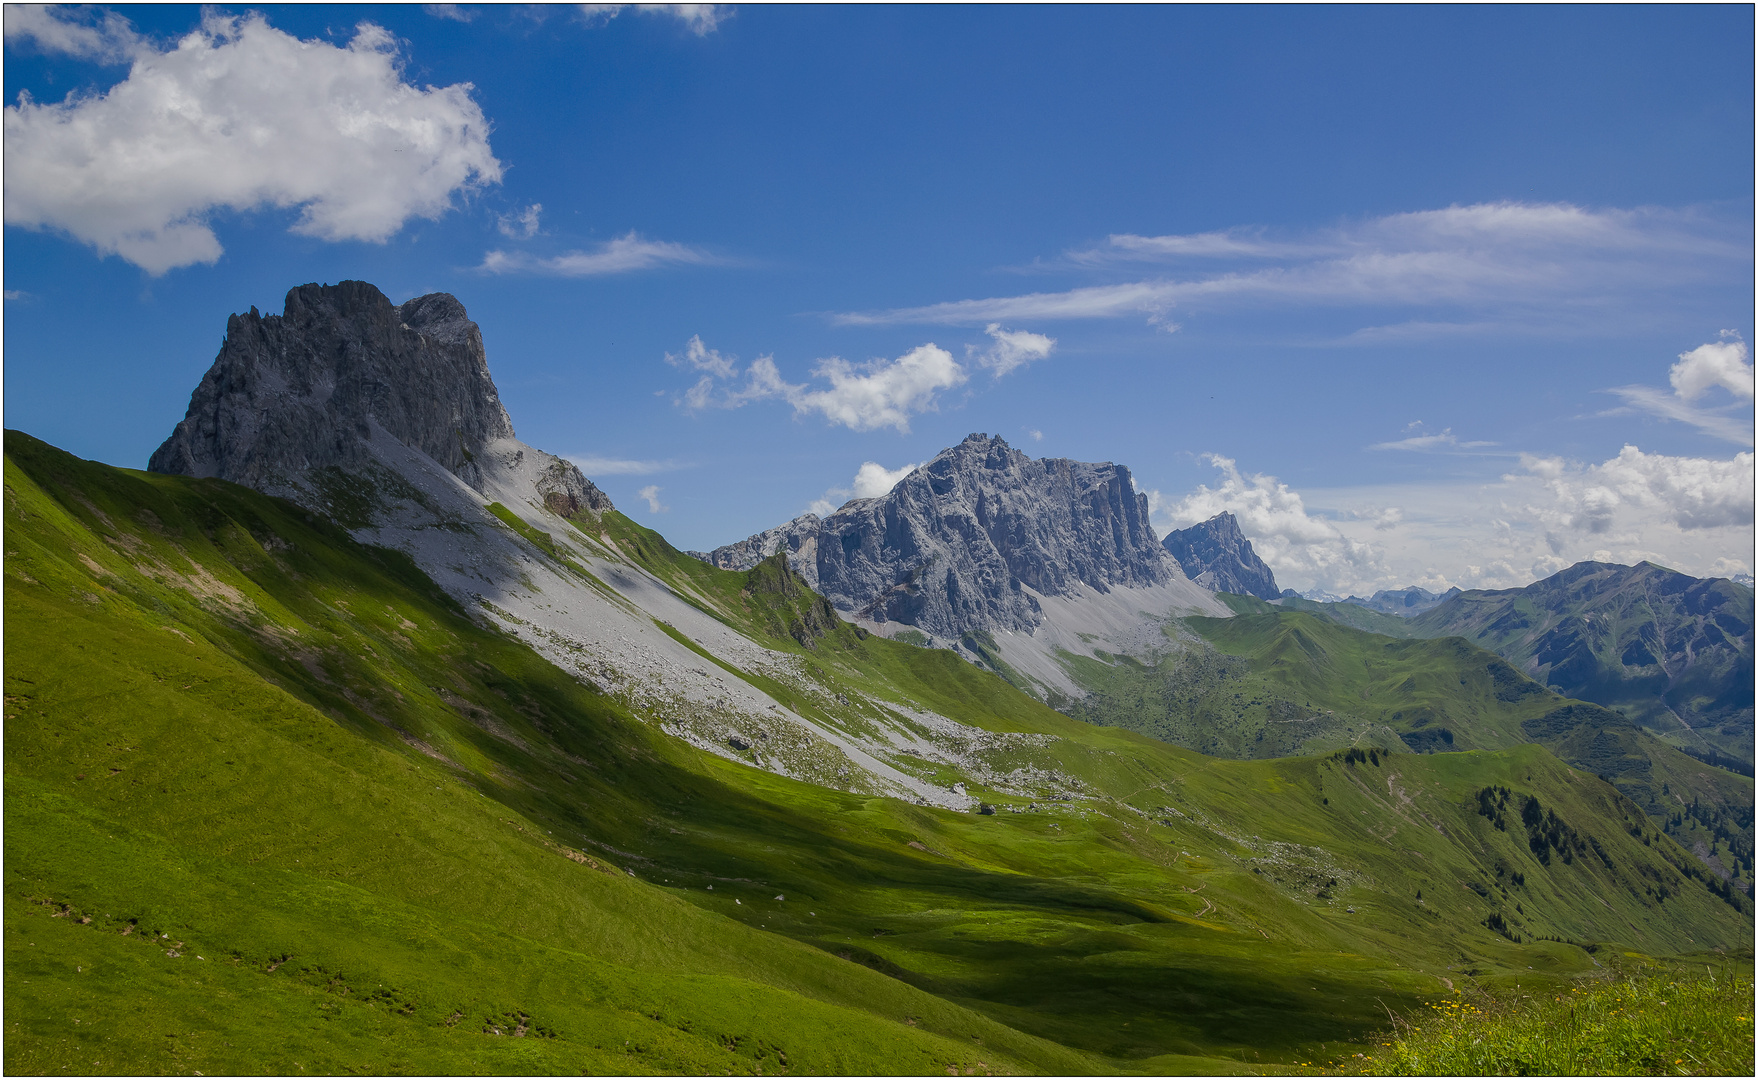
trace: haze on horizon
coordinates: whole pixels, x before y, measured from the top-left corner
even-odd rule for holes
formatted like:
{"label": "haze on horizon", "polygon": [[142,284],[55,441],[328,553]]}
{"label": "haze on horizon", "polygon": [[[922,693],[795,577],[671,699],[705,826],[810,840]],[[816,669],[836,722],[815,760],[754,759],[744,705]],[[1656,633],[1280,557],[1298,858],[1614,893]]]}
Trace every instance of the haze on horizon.
{"label": "haze on horizon", "polygon": [[308,281],[371,280],[397,301],[434,290],[454,293],[482,327],[494,376],[522,439],[573,459],[627,511],[681,547],[705,550],[888,485],[973,430],[998,434],[1030,454],[1128,464],[1163,534],[1230,509],[1283,585],[1348,594],[1398,586],[1516,587],[1582,559],[1659,563],[1700,576],[1753,570],[1753,12],[1751,8],[819,8],[726,6],[49,8],[14,5],[5,10],[5,421],[80,455],[138,469],[181,417],[233,311],[279,312],[286,289]]}

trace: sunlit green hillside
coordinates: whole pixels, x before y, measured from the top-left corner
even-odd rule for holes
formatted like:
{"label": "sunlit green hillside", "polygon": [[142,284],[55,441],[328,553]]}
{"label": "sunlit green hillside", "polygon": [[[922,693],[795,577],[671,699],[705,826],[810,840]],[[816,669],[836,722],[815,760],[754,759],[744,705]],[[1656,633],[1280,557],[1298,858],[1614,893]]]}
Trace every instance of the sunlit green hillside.
{"label": "sunlit green hillside", "polygon": [[8,432],[6,474],[6,1068],[29,1073],[467,1072],[906,1073],[1231,1071],[1290,1063],[1353,1041],[1452,982],[1569,977],[1596,969],[1595,950],[1750,953],[1751,920],[1617,788],[1531,744],[1448,754],[1338,753],[1227,761],[1060,715],[960,660],[818,621],[815,600],[777,563],[738,575],[686,560],[655,535],[607,514],[611,539],[722,619],[817,666],[847,697],[923,706],[990,733],[994,758],[1040,778],[1041,798],[1006,796],[959,775],[996,813],[957,813],[809,785],[698,751],[463,613],[401,555],[359,545],[324,519],[234,485],[110,469]]}

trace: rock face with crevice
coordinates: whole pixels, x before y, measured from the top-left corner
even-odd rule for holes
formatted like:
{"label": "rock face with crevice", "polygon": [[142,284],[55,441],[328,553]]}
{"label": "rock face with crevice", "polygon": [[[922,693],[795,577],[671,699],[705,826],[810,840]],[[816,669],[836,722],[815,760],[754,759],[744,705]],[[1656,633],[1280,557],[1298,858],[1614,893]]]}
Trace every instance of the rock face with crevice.
{"label": "rock face with crevice", "polygon": [[1165,537],[1163,545],[1181,564],[1192,581],[1212,591],[1254,596],[1272,601],[1281,595],[1271,570],[1257,555],[1239,527],[1236,517],[1230,512],[1224,512],[1208,520],[1182,530],[1175,530]]}
{"label": "rock face with crevice", "polygon": [[219,355],[192,395],[187,415],[149,460],[150,471],[224,479],[267,491],[292,494],[304,489],[310,473],[332,467],[351,472],[370,466],[378,456],[370,444],[386,435],[429,459],[477,490],[484,489],[484,456],[518,454],[545,498],[566,509],[610,509],[610,500],[567,461],[518,444],[487,367],[480,330],[453,296],[436,292],[394,306],[374,285],[348,280],[334,285],[307,284],[288,291],[283,315],[232,314]]}
{"label": "rock face with crevice", "polygon": [[906,624],[954,640],[971,631],[1031,631],[1043,621],[1042,598],[1163,585],[1184,579],[1177,561],[1161,548],[1148,522],[1147,498],[1135,490],[1129,469],[1117,464],[1031,458],[997,437],[975,433],[909,474],[883,497],[851,501],[823,520],[810,515],[710,553],[707,560],[728,569],[742,569],[784,548],[794,568],[840,609],[866,622]]}

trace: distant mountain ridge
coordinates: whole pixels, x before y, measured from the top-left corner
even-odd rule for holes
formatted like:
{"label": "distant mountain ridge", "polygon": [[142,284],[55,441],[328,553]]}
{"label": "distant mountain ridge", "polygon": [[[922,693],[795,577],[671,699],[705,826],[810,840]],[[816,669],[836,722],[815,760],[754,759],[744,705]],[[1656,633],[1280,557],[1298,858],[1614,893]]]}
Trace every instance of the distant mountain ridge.
{"label": "distant mountain ridge", "polygon": [[1412,617],[1435,607],[1461,592],[1456,586],[1443,593],[1434,593],[1416,586],[1410,586],[1402,589],[1380,590],[1365,599],[1351,595],[1338,602],[1353,604],[1370,610],[1400,617]]}
{"label": "distant mountain ridge", "polygon": [[1231,512],[1225,512],[1186,529],[1171,531],[1161,543],[1180,563],[1191,580],[1213,591],[1255,596],[1265,600],[1274,600],[1281,595],[1271,570],[1254,551],[1250,542],[1240,530],[1237,519]]}
{"label": "distant mountain ridge", "polygon": [[1584,561],[1522,589],[1463,592],[1408,621],[1412,637],[1462,636],[1503,656],[1533,678],[1569,696],[1611,707],[1681,748],[1700,753],[1710,749],[1751,764],[1753,757],[1753,591],[1723,578],[1699,579],[1647,562],[1632,566]]}

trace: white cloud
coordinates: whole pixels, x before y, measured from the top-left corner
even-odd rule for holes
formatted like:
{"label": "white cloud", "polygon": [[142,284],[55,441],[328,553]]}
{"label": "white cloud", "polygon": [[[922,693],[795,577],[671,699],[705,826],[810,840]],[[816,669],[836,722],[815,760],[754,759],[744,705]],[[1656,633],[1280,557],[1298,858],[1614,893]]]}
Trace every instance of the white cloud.
{"label": "white cloud", "polygon": [[1495,446],[1495,442],[1475,440],[1460,440],[1453,435],[1450,428],[1434,434],[1423,433],[1423,424],[1419,421],[1408,425],[1405,430],[1415,433],[1402,439],[1372,444],[1367,448],[1371,450],[1434,451],[1476,449]]}
{"label": "white cloud", "polygon": [[513,214],[497,215],[497,227],[502,234],[514,238],[529,239],[538,233],[540,225],[539,221],[542,210],[542,204],[535,203]]}
{"label": "white cloud", "polygon": [[1073,261],[1100,264],[1132,259],[1154,260],[1183,257],[1213,258],[1219,257],[1286,258],[1333,252],[1333,247],[1300,243],[1279,243],[1263,239],[1264,230],[1231,229],[1198,234],[1150,237],[1128,234],[1114,234],[1107,238],[1107,248],[1069,254]]}
{"label": "white cloud", "polygon": [[698,36],[705,36],[717,29],[719,23],[732,16],[731,5],[713,4],[659,4],[589,3],[576,5],[589,25],[600,25],[628,10],[634,10],[648,14],[668,15],[677,19]]}
{"label": "white cloud", "polygon": [[45,53],[58,53],[103,63],[124,63],[148,47],[126,18],[115,12],[97,8],[74,9],[52,5],[8,4],[4,10],[4,36],[7,43],[15,45],[29,40]]}
{"label": "white cloud", "polygon": [[920,467],[920,463],[907,464],[896,469],[887,469],[875,462],[867,461],[860,466],[849,488],[831,487],[819,498],[808,505],[808,511],[821,517],[829,516],[848,500],[876,498],[886,495],[905,477]]}
{"label": "white cloud", "polygon": [[1713,387],[1721,387],[1737,398],[1752,400],[1754,396],[1754,368],[1748,360],[1747,345],[1741,340],[1725,340],[1715,343],[1707,343],[1679,356],[1679,362],[1670,368],[1669,379],[1676,393],[1686,401],[1696,401]]}
{"label": "white cloud", "polygon": [[973,347],[967,347],[968,356],[981,366],[990,369],[998,379],[1031,362],[1047,358],[1056,346],[1056,339],[1034,332],[1003,330],[999,323],[991,323],[984,329],[994,342],[987,348],[979,352]]}
{"label": "white cloud", "polygon": [[666,512],[669,508],[661,504],[658,496],[662,488],[656,485],[648,485],[638,491],[638,497],[647,503],[649,511],[653,513]]}
{"label": "white cloud", "polygon": [[969,377],[949,353],[928,342],[893,360],[876,360],[857,366],[837,357],[820,360],[813,373],[831,383],[828,389],[789,392],[787,398],[797,412],[819,412],[829,421],[860,431],[890,426],[902,433],[909,432],[909,418],[917,413],[937,410],[939,391],[963,384]]}
{"label": "white cloud", "polygon": [[1728,461],[1649,454],[1626,444],[1617,457],[1598,465],[1578,466],[1557,458],[1521,457],[1524,472],[1540,479],[1553,497],[1551,504],[1537,508],[1537,515],[1551,527],[1601,535],[1614,529],[1626,508],[1642,516],[1668,522],[1685,531],[1752,524],[1754,511],[1754,455],[1742,452]]}
{"label": "white cloud", "polygon": [[[1070,254],[1069,266],[1089,270],[1200,258],[1241,262],[1189,275],[1083,286],[1059,292],[953,301],[917,307],[836,315],[835,322],[854,325],[929,323],[966,325],[1028,320],[1136,317],[1163,325],[1173,310],[1257,310],[1320,306],[1418,309],[1422,318],[1374,331],[1386,339],[1465,332],[1534,333],[1559,325],[1605,333],[1668,290],[1693,289],[1731,274],[1750,275],[1749,224],[1661,210],[1590,210],[1569,205],[1503,202],[1399,214],[1271,239],[1261,230],[1235,230],[1178,236],[1113,235],[1104,249]],[[1461,309],[1468,319],[1435,319],[1436,309]]]}
{"label": "white cloud", "polygon": [[480,13],[480,8],[452,3],[428,3],[423,5],[423,10],[432,17],[463,23],[471,23]]}
{"label": "white cloud", "polygon": [[1026,433],[1036,442],[1040,442],[1043,440],[1044,436],[1042,431],[1037,429],[1028,429]]}
{"label": "white cloud", "polygon": [[636,460],[586,455],[563,455],[589,477],[616,475],[645,475],[676,470],[686,466],[670,460]]}
{"label": "white cloud", "polygon": [[[1753,445],[1752,413],[1749,405],[1754,395],[1754,372],[1745,342],[1735,339],[1733,331],[1723,331],[1723,341],[1708,343],[1682,354],[1668,372],[1673,394],[1655,387],[1635,385],[1611,388],[1605,391],[1625,400],[1626,407],[1607,414],[1633,410],[1692,425],[1710,435],[1741,445]],[[1717,406],[1700,406],[1695,403],[1718,387],[1734,400]]]}
{"label": "white cloud", "polygon": [[913,463],[889,470],[875,462],[867,461],[860,466],[853,481],[853,496],[862,499],[881,497],[890,492],[901,480],[920,467],[920,463]]}
{"label": "white cloud", "polygon": [[676,366],[687,364],[706,373],[673,403],[692,411],[708,408],[737,408],[758,400],[783,399],[798,413],[821,413],[829,422],[862,431],[889,426],[908,433],[910,416],[937,410],[939,392],[967,382],[968,375],[949,353],[929,342],[893,360],[878,359],[857,365],[837,357],[819,360],[813,374],[829,382],[829,387],[815,389],[783,380],[772,356],[759,356],[745,371],[743,388],[720,387],[715,377],[730,381],[738,377],[736,358],[724,357],[694,338],[682,356],[666,353],[666,360]]}
{"label": "white cloud", "polygon": [[[453,195],[499,181],[503,170],[488,146],[489,125],[467,84],[421,89],[404,82],[392,36],[380,27],[363,22],[346,48],[296,38],[273,28],[258,14],[239,19],[209,12],[201,26],[166,52],[137,42],[128,78],[103,93],[42,105],[25,96],[5,110],[5,221],[28,228],[61,230],[107,254],[116,254],[153,274],[219,259],[223,248],[205,218],[216,209],[300,208],[294,231],[328,240],[386,241],[411,217],[438,218],[453,206]],[[91,35],[68,30],[62,50],[120,48],[120,33],[107,19]],[[48,22],[66,22],[53,13],[29,23],[29,35],[42,44]]]}
{"label": "white cloud", "polygon": [[575,251],[548,258],[541,258],[520,252],[488,251],[478,269],[495,274],[521,272],[567,277],[599,276],[637,271],[665,265],[720,265],[723,260],[697,249],[678,243],[645,239],[633,231],[600,245],[598,250],[589,252]]}
{"label": "white cloud", "polygon": [[1221,472],[1221,482],[1176,498],[1148,491],[1152,519],[1162,532],[1185,527],[1230,510],[1283,587],[1359,595],[1416,584],[1427,589],[1520,587],[1585,559],[1633,564],[1647,560],[1698,576],[1744,572],[1753,547],[1754,466],[1751,452],[1723,460],[1649,454],[1627,445],[1615,458],[1596,464],[1525,455],[1517,471],[1485,480],[1296,491],[1272,476],[1243,474],[1232,460],[1214,454],[1207,457]]}
{"label": "white cloud", "polygon": [[696,370],[703,371],[722,378],[732,378],[737,372],[737,356],[724,356],[717,350],[707,348],[698,335],[692,335],[681,354],[666,352],[663,357],[667,363],[679,367],[687,365]]}

